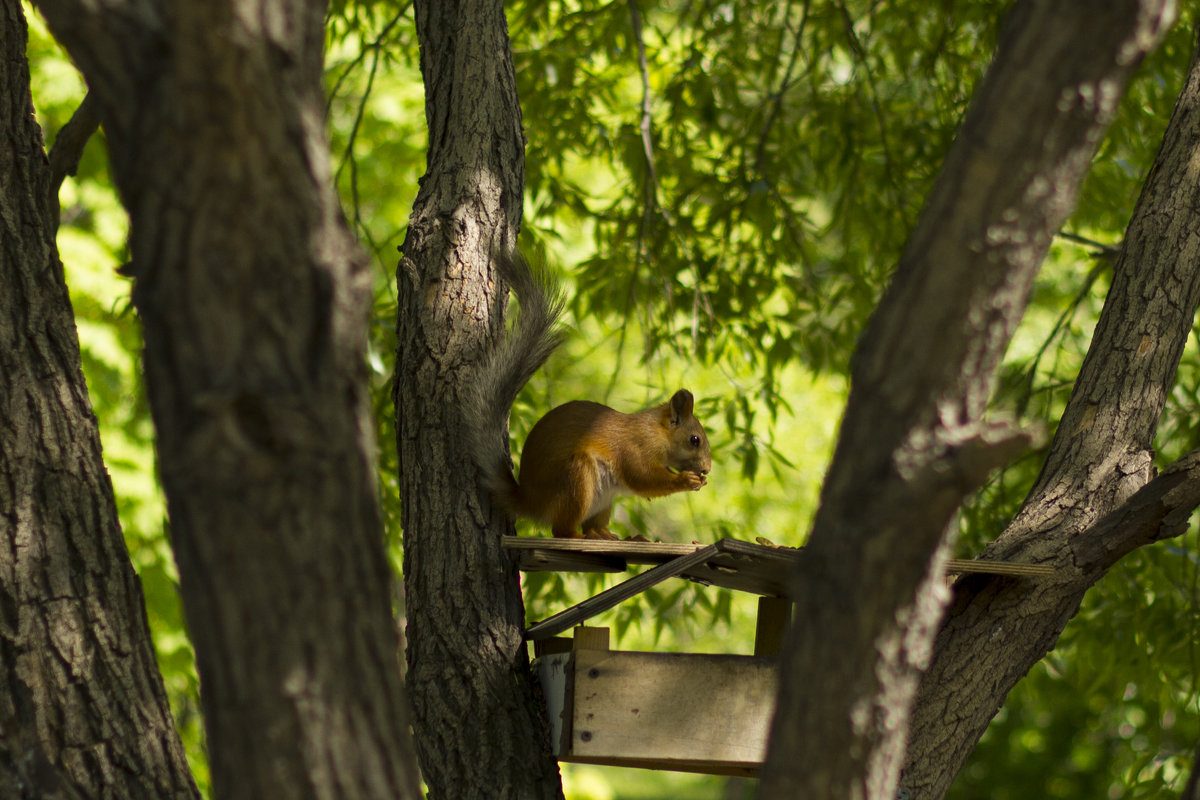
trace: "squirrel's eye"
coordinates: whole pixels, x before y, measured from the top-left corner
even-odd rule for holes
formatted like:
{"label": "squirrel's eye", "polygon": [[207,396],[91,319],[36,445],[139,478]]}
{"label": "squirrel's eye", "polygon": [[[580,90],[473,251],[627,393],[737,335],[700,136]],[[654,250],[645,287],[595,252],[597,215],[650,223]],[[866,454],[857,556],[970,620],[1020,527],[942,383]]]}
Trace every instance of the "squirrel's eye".
{"label": "squirrel's eye", "polygon": [[690,438],[690,444],[694,447],[699,447],[700,443],[700,438],[696,435],[692,435]]}

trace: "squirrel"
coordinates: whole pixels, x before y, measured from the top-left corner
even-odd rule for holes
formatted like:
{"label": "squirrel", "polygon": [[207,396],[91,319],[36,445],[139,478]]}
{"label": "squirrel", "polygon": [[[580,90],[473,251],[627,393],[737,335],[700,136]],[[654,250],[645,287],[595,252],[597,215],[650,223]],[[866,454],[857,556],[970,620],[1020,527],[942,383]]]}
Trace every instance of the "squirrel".
{"label": "squirrel", "polygon": [[515,250],[495,253],[496,269],[510,285],[519,303],[518,321],[483,364],[466,406],[473,455],[492,498],[511,517],[527,517],[549,525],[555,538],[617,539],[608,528],[614,497],[627,493],[652,498],[687,490],[697,491],[706,485],[712,459],[705,430],[693,413],[694,399],[690,392],[681,388],[665,403],[629,415],[592,401],[572,401],[552,409],[532,428],[521,453],[520,482],[514,475],[505,445],[509,410],[519,390],[564,338],[556,326],[564,304],[556,287],[544,275],[534,272]]}

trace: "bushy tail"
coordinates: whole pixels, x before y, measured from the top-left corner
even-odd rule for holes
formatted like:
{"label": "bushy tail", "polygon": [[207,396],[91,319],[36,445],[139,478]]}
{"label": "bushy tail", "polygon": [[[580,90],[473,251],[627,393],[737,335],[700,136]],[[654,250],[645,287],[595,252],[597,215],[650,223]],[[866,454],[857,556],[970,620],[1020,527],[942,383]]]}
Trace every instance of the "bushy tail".
{"label": "bushy tail", "polygon": [[496,252],[493,256],[498,271],[515,293],[519,306],[516,323],[503,335],[476,375],[465,409],[473,454],[484,481],[495,501],[512,516],[518,511],[517,484],[513,475],[507,447],[507,426],[510,409],[521,388],[545,362],[564,337],[556,325],[564,306],[564,300],[558,288],[546,274],[533,269],[515,248]]}

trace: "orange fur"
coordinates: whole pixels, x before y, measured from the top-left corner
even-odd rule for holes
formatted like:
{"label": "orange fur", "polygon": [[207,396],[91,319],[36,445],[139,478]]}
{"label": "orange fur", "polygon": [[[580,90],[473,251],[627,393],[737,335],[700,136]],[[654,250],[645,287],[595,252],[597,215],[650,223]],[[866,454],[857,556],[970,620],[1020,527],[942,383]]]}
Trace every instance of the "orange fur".
{"label": "orange fur", "polygon": [[614,498],[622,493],[652,498],[687,490],[697,490],[706,485],[711,458],[705,431],[693,414],[693,396],[685,390],[680,390],[666,403],[629,415],[591,401],[573,401],[551,410],[533,428],[523,447],[519,482],[508,482],[501,501],[515,515],[529,517],[549,525],[555,537],[616,538],[607,528]]}

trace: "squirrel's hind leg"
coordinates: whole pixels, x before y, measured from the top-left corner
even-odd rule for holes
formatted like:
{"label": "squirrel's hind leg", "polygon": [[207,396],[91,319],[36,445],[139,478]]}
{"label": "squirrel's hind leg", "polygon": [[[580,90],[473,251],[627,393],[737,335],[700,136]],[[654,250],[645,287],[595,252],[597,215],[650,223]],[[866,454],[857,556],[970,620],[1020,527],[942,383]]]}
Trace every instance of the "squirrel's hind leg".
{"label": "squirrel's hind leg", "polygon": [[615,540],[621,538],[607,528],[611,517],[612,508],[610,504],[582,522],[583,538],[592,539]]}
{"label": "squirrel's hind leg", "polygon": [[578,498],[567,496],[561,498],[550,519],[552,532],[555,538],[587,538],[586,531],[581,533],[580,529],[585,510]]}

